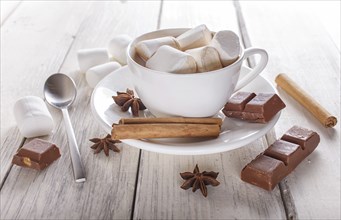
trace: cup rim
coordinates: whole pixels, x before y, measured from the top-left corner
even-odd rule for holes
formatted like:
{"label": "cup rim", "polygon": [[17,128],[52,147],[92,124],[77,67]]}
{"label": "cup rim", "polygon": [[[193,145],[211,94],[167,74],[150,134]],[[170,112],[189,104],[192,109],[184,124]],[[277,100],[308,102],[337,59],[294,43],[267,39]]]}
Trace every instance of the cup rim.
{"label": "cup rim", "polygon": [[[153,73],[160,74],[177,77],[182,77],[199,76],[208,75],[208,74],[212,75],[212,74],[221,72],[222,70],[231,69],[238,64],[243,61],[245,48],[244,50],[241,44],[241,52],[237,60],[231,64],[225,67],[219,69],[206,72],[192,73],[181,74],[177,73],[173,73],[155,70],[146,67],[142,65],[141,65],[137,62],[131,57],[130,52],[132,48],[133,45],[136,45],[137,41],[136,40],[141,37],[145,36],[145,35],[159,32],[172,31],[184,31],[184,32],[190,29],[191,28],[169,28],[165,29],[161,29],[154,31],[148,32],[138,36],[139,37],[135,37],[133,41],[129,43],[129,44],[126,51],[127,55],[127,57],[133,64],[138,66],[140,68],[144,69],[145,71],[149,71]],[[214,33],[216,32],[211,32]],[[129,62],[128,65],[129,67]]]}

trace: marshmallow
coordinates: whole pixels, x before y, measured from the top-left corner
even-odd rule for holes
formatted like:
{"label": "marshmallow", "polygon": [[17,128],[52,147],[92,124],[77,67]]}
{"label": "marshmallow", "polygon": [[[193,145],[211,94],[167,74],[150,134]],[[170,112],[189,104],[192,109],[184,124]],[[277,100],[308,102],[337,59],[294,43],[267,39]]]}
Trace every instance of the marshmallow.
{"label": "marshmallow", "polygon": [[206,25],[203,24],[196,27],[185,32],[176,38],[177,39],[181,49],[182,50],[184,51],[189,49],[196,48],[208,45],[212,38],[212,35],[210,31],[206,26]]}
{"label": "marshmallow", "polygon": [[227,66],[231,64],[238,59],[239,56],[241,51],[241,45],[240,47],[239,37],[232,31],[228,30],[224,30],[216,33],[213,38],[210,44],[212,46],[216,48],[220,56],[221,62],[223,66]]}
{"label": "marshmallow", "polygon": [[52,117],[45,103],[41,98],[34,96],[27,96],[20,99],[15,103],[14,108],[14,114],[16,122],[20,132],[23,136],[28,138],[41,136],[49,134],[53,129],[54,125]]}
{"label": "marshmallow", "polygon": [[90,68],[97,65],[109,62],[109,58],[108,54],[107,49],[103,48],[93,48],[91,49],[83,49],[78,51],[77,53],[78,61],[80,69],[81,72],[84,73]]}
{"label": "marshmallow", "polygon": [[220,59],[219,55],[217,51],[214,47],[208,46],[204,46],[206,47],[203,47],[192,49],[185,51],[187,53],[191,55],[195,59],[197,66],[198,72],[206,72],[215,70],[219,69],[223,67],[220,61]]}
{"label": "marshmallow", "polygon": [[130,43],[132,40],[132,38],[130,36],[126,35],[118,35],[111,39],[111,40],[108,45],[108,50],[114,60],[118,61],[120,64],[125,65],[127,64],[127,48]]}
{"label": "marshmallow", "polygon": [[136,47],[136,51],[141,58],[145,61],[146,61],[151,57],[152,57],[154,53],[158,50],[158,48],[164,45],[167,45],[177,49],[179,49],[179,45],[177,41],[174,37],[168,36],[166,37],[156,38],[148,40],[140,41],[142,42],[137,43]]}
{"label": "marshmallow", "polygon": [[117,62],[109,62],[104,64],[103,64],[90,68],[86,73],[86,80],[89,86],[93,88],[97,85],[98,82],[110,73],[120,68],[122,66]]}
{"label": "marshmallow", "polygon": [[173,73],[195,73],[197,68],[196,65],[195,59],[190,55],[186,53],[169,46],[165,45],[159,48],[156,52],[146,63],[146,67],[155,70]]}

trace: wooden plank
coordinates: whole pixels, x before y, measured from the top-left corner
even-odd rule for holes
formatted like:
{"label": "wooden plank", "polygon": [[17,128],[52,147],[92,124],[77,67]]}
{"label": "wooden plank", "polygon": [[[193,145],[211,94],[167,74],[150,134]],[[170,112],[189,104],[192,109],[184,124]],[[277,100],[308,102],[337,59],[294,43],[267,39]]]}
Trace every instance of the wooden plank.
{"label": "wooden plank", "polygon": [[[1,146],[0,150],[1,166],[1,173],[0,178],[1,182],[11,166],[11,158],[20,145],[23,139],[16,126],[13,113],[13,108],[15,101],[24,96],[33,95],[43,97],[42,90],[44,82],[48,75],[58,71],[73,41],[73,37],[77,32],[86,12],[88,4],[83,3],[75,5],[69,2],[61,4],[57,2],[23,2],[15,14],[9,18],[1,28],[1,116]],[[58,124],[58,115],[56,110],[50,108],[57,126]],[[68,17],[72,12],[74,16]],[[50,12],[51,8],[53,8],[53,13]]]}
{"label": "wooden plank", "polygon": [[22,2],[20,1],[1,1],[0,4],[1,14],[0,12],[1,17],[1,21],[0,22],[2,26],[7,19],[7,18],[11,16],[20,4]]}
{"label": "wooden plank", "polygon": [[[89,138],[106,135],[92,116],[89,104],[92,90],[87,86],[83,75],[77,73],[76,51],[83,48],[106,46],[111,37],[120,33],[128,33],[133,36],[156,28],[159,6],[159,2],[152,2],[147,5],[142,2],[105,2],[101,1],[91,3],[91,7],[85,11],[87,16],[80,27],[60,71],[67,73],[74,78],[78,87],[78,96],[70,111],[70,115],[75,131],[81,154],[87,173],[87,181],[83,184],[78,184],[74,182],[64,126],[60,121],[60,113],[56,113],[59,118],[59,123],[54,134],[46,138],[60,146],[62,157],[41,173],[14,166],[8,176],[0,193],[2,199],[1,208],[1,218],[63,219],[126,219],[130,217],[133,200],[139,150],[123,144],[119,145],[122,153],[118,154],[111,152],[108,158],[104,154],[94,155],[90,147]],[[130,18],[144,16],[148,11],[148,17],[144,17],[144,25],[142,26]]]}
{"label": "wooden plank", "polygon": [[[134,219],[225,219],[236,218],[240,219],[281,218],[285,218],[285,213],[278,187],[271,193],[259,189],[240,180],[240,172],[242,168],[265,148],[266,144],[265,140],[259,139],[253,143],[239,149],[233,151],[217,154],[198,156],[180,156],[166,155],[143,151],[141,157],[140,169],[134,214]],[[192,27],[199,24],[204,23],[212,30],[231,29],[238,33],[238,28],[233,3],[226,1],[209,2],[201,1],[170,2],[166,1],[162,12],[161,23],[161,28],[178,27]],[[190,190],[184,191],[180,187],[183,181],[178,173],[192,170],[197,163],[201,171],[219,171],[218,180],[222,183],[217,187],[208,187],[208,197],[204,198],[199,191],[193,194]]]}
{"label": "wooden plank", "polygon": [[[176,156],[160,154],[143,151],[141,159],[137,196],[135,203],[135,210],[134,219],[141,219],[147,218],[152,219],[251,219],[266,218],[270,219],[279,218],[285,218],[285,214],[281,199],[280,192],[277,187],[272,193],[259,189],[240,180],[240,172],[244,165],[250,161],[260,153],[266,143],[259,139],[253,143],[239,149],[229,152],[219,154],[196,156]],[[218,181],[220,181],[220,185],[216,187],[208,187],[208,198],[202,196],[200,190],[193,194],[190,189],[186,191],[180,188],[183,181],[179,174],[181,172],[194,170],[195,164],[198,164],[201,171],[215,171],[219,172]]]}
{"label": "wooden plank", "polygon": [[[252,44],[266,49],[270,53],[270,58],[266,77],[273,82],[276,75],[281,72],[285,72],[318,100],[325,107],[340,119],[340,52],[324,28],[310,11],[310,2],[304,2],[304,7],[299,7],[293,2],[273,2],[242,3],[242,10],[245,17],[247,29],[251,37]],[[287,105],[276,127],[276,133],[280,136],[293,125],[297,124],[317,131],[321,137],[321,142],[318,148],[306,159],[300,165],[292,174],[287,177],[285,182],[290,186],[290,190],[298,213],[298,218],[307,219],[340,219],[340,122],[335,128],[329,129],[324,128],[312,115],[283,91],[279,89],[279,93]],[[335,29],[341,29],[337,25]]]}
{"label": "wooden plank", "polygon": [[[287,219],[297,219],[297,212],[294,201],[291,194],[289,186],[287,183],[285,178],[278,184],[281,195],[281,196]],[[248,31],[246,27],[244,16],[242,11],[241,8],[239,1],[234,1],[234,5],[236,9],[240,31],[243,41],[243,44],[245,48],[252,47],[252,45]],[[268,146],[270,145],[277,139],[276,136],[274,128],[272,128],[265,136],[266,143]],[[253,67],[257,64],[256,60],[254,56],[248,58],[248,60],[247,65],[252,68]]]}
{"label": "wooden plank", "polygon": [[[318,21],[321,25],[321,31],[327,32],[336,46],[340,51],[340,37],[341,15],[340,11],[341,5],[341,1],[309,1],[309,4],[302,2],[296,2],[294,6],[296,8],[303,11],[309,11],[309,13],[314,15],[313,19]],[[288,4],[285,8],[290,8],[292,4]]]}
{"label": "wooden plank", "polygon": [[1,157],[0,155],[1,160],[0,173],[0,191],[12,167],[11,161],[14,153],[23,145],[26,140],[26,138],[12,138],[20,136],[18,129],[14,129],[13,136],[8,136],[9,137],[5,138],[4,143],[1,145],[5,147],[0,148],[1,152],[0,150]]}

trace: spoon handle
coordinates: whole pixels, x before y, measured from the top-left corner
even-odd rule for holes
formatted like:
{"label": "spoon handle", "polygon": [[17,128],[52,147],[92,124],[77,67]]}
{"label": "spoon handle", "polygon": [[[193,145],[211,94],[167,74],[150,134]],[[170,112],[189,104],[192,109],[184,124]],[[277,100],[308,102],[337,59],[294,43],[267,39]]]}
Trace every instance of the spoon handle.
{"label": "spoon handle", "polygon": [[77,143],[71,123],[68,112],[67,108],[63,108],[62,111],[68,137],[68,141],[70,150],[72,164],[74,176],[76,182],[83,182],[86,180],[85,176],[85,172],[83,164],[81,160],[79,149]]}

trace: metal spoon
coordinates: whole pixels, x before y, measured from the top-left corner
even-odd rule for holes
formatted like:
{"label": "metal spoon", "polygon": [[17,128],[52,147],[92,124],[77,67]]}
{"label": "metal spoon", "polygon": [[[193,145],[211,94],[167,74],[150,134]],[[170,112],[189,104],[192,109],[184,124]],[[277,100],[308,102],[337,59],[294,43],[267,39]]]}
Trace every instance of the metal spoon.
{"label": "metal spoon", "polygon": [[72,104],[76,97],[77,93],[76,86],[74,82],[71,78],[64,74],[60,73],[57,73],[50,76],[46,81],[44,87],[44,95],[47,102],[54,107],[60,109],[62,112],[67,132],[72,164],[74,176],[76,182],[83,182],[86,180],[84,167],[82,163],[78,147],[74,133],[69,116],[68,111],[68,107]]}

